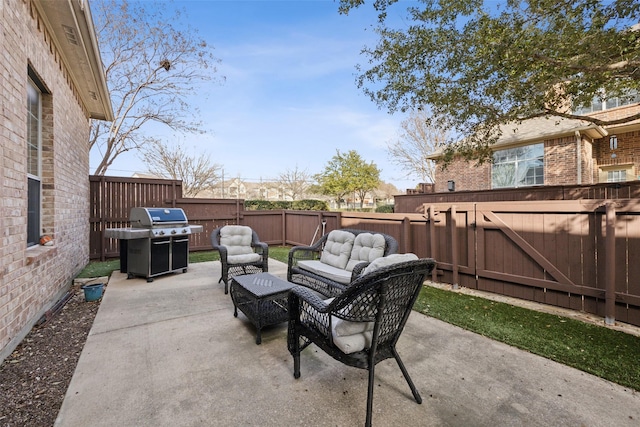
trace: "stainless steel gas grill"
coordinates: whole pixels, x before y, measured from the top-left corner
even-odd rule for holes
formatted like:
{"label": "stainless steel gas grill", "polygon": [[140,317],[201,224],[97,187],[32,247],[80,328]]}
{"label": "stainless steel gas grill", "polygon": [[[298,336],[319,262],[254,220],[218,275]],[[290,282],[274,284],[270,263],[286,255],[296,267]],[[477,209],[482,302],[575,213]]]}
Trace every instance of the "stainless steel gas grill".
{"label": "stainless steel gas grill", "polygon": [[131,228],[114,228],[105,230],[105,237],[120,239],[120,251],[121,271],[127,273],[128,278],[138,276],[145,277],[150,283],[155,276],[178,271],[186,272],[188,266],[189,238],[190,234],[203,231],[203,227],[198,225],[189,225],[184,211],[179,208],[152,208],[136,207],[131,209],[130,216]]}

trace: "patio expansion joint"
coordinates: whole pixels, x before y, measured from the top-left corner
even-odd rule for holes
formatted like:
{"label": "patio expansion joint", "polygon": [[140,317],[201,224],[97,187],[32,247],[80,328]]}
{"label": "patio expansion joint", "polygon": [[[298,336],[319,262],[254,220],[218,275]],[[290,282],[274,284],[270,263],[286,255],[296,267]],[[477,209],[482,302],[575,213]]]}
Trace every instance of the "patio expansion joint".
{"label": "patio expansion joint", "polygon": [[228,310],[228,307],[223,308],[222,308],[202,312],[198,313],[191,313],[187,315],[180,316],[176,316],[169,318],[160,319],[155,321],[151,321],[147,322],[134,324],[111,329],[98,331],[94,332],[92,328],[89,335],[94,336],[103,335],[113,333],[145,327],[174,321],[184,319],[204,316],[220,310]]}

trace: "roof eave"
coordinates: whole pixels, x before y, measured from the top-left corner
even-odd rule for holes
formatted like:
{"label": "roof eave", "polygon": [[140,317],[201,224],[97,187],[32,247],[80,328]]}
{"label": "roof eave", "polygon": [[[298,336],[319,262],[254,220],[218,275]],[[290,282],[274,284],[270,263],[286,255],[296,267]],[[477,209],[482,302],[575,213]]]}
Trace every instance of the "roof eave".
{"label": "roof eave", "polygon": [[[503,134],[491,147],[493,150],[525,145],[546,140],[555,139],[575,135],[576,131],[593,139],[599,139],[606,136],[610,133],[601,126],[590,123],[581,126],[577,126],[567,129],[558,129],[554,131],[534,133],[529,136],[525,137],[518,136],[517,132],[510,134],[503,129]],[[426,159],[433,160],[439,159],[443,154],[443,150],[441,149],[426,156]],[[503,125],[504,128],[510,125]]]}
{"label": "roof eave", "polygon": [[70,74],[71,79],[78,90],[79,96],[92,119],[111,121],[115,120],[106,81],[94,26],[87,0],[34,0],[34,4],[61,55],[63,61]]}

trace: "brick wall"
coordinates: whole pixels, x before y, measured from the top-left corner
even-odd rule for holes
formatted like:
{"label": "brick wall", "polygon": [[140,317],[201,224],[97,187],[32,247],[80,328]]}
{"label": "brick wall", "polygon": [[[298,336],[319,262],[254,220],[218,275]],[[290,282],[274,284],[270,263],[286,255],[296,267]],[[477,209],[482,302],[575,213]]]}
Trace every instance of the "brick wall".
{"label": "brick wall", "polygon": [[476,191],[491,188],[491,164],[486,164],[478,165],[474,162],[467,162],[461,159],[452,161],[444,170],[439,165],[436,169],[435,178],[435,192],[448,192],[448,180],[454,180],[456,191]]}
{"label": "brick wall", "polygon": [[582,167],[581,174],[582,182],[579,184],[593,184],[597,183],[594,173],[595,164],[593,160],[594,156],[594,146],[593,141],[587,140],[583,136],[581,146],[582,151],[581,162],[582,162],[581,167]]}
{"label": "brick wall", "polygon": [[577,184],[577,164],[576,141],[575,136],[544,141],[545,150],[544,185],[568,185]]}
{"label": "brick wall", "polygon": [[[635,180],[640,179],[640,130],[631,130],[624,127],[618,129],[611,127],[608,130],[610,135],[594,142],[593,151],[593,176],[595,181],[605,179],[607,170],[618,169],[627,169],[629,173],[627,175],[627,180]],[[630,105],[593,114],[594,117],[611,120],[618,119],[634,114],[640,113],[640,105]],[[611,150],[609,138],[614,134],[617,139],[617,148]],[[637,129],[640,125],[636,125],[634,129]]]}
{"label": "brick wall", "polygon": [[610,148],[609,137],[596,141],[594,145],[593,168],[594,166],[593,175],[595,180],[604,179],[604,175],[601,176],[602,172],[614,169],[628,169],[627,180],[635,180],[640,179],[640,131],[630,131],[632,132],[615,133],[617,140],[617,148],[613,150]]}
{"label": "brick wall", "polygon": [[[73,278],[87,264],[89,257],[89,185],[88,181],[89,161],[88,143],[89,131],[88,114],[81,104],[65,64],[42,20],[30,0],[4,0],[0,6],[0,18],[3,36],[0,46],[0,86],[0,101],[2,117],[0,124],[0,156],[2,163],[0,170],[0,237],[0,361],[8,355],[37,320],[69,287]],[[54,237],[54,247],[39,246],[27,248],[27,188],[26,99],[29,65],[52,94],[43,96],[42,163],[42,231]]]}

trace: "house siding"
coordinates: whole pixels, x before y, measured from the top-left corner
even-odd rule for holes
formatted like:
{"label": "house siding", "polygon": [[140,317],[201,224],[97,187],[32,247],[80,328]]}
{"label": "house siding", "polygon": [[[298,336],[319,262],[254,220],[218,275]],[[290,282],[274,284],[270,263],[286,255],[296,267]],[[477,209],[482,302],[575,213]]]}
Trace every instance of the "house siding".
{"label": "house siding", "polygon": [[[0,101],[2,111],[0,155],[2,166],[0,170],[0,228],[1,232],[0,263],[0,360],[4,359],[15,347],[43,313],[52,306],[69,287],[73,279],[89,261],[89,151],[88,142],[90,126],[89,115],[80,101],[65,63],[31,0],[3,0],[0,11],[3,33],[1,42],[0,81],[1,86]],[[41,213],[43,233],[51,235],[55,241],[53,246],[38,246],[27,248],[27,99],[28,69],[30,65],[50,93],[42,96],[42,194]]]}

